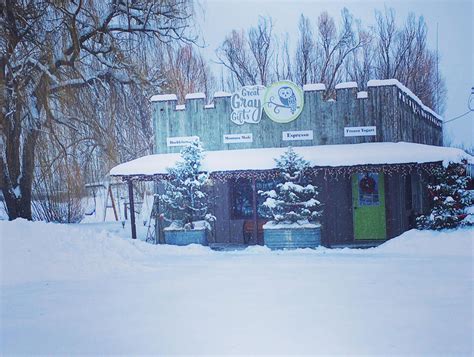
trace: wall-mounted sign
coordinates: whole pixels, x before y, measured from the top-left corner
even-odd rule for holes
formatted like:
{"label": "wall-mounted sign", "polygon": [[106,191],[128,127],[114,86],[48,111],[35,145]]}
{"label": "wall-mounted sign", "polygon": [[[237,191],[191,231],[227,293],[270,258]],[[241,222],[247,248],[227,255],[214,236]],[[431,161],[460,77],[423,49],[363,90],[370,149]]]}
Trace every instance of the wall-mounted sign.
{"label": "wall-mounted sign", "polygon": [[185,146],[193,142],[200,139],[199,138],[198,136],[187,136],[185,137],[167,137],[167,146],[170,147],[181,146]]}
{"label": "wall-mounted sign", "polygon": [[376,127],[374,126],[364,126],[360,127],[345,127],[344,130],[344,136],[346,137],[361,136],[375,136],[376,134]]}
{"label": "wall-mounted sign", "polygon": [[287,123],[293,121],[299,116],[303,109],[304,101],[304,95],[302,89],[294,83],[290,81],[281,81],[273,84],[266,90],[264,98],[264,110],[270,119],[278,123]]}
{"label": "wall-mounted sign", "polygon": [[284,141],[288,141],[309,140],[313,140],[313,130],[307,130],[305,131],[286,131],[282,132],[282,140]]}
{"label": "wall-mounted sign", "polygon": [[249,143],[253,142],[253,137],[252,133],[247,133],[249,134],[224,134],[223,138],[223,142],[226,144],[237,143]]}
{"label": "wall-mounted sign", "polygon": [[263,99],[266,87],[259,85],[252,86],[245,86],[241,88],[231,96],[231,106],[232,110],[231,115],[231,121],[239,125],[246,123],[259,123],[261,119],[263,107]]}

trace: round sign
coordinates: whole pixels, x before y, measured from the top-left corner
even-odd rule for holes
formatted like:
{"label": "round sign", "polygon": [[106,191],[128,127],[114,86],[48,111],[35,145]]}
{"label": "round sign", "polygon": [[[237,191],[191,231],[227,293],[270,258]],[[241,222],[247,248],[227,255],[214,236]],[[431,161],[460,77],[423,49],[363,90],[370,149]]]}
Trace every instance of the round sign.
{"label": "round sign", "polygon": [[290,81],[281,81],[272,84],[271,86],[267,88],[264,98],[264,108],[265,112],[270,119],[278,123],[287,123],[293,121],[299,116],[303,109],[304,101],[304,95],[302,89],[294,83]]}

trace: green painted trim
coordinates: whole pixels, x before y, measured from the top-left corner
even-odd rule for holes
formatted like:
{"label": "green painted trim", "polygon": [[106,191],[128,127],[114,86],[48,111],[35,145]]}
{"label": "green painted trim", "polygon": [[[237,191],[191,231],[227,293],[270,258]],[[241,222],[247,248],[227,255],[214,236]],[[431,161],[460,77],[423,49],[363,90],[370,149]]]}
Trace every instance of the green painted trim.
{"label": "green painted trim", "polygon": [[359,195],[358,174],[352,175],[352,197],[353,209],[354,231],[354,240],[386,240],[387,235],[386,230],[385,196],[384,173],[379,173],[379,178],[378,182],[379,188],[379,205],[375,206],[359,206]]}

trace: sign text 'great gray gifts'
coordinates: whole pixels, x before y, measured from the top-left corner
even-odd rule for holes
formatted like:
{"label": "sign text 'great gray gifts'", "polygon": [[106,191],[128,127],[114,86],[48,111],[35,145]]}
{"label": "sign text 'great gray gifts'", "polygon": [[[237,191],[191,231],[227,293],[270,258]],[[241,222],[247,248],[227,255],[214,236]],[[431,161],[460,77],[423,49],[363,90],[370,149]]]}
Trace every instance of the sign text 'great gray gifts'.
{"label": "sign text 'great gray gifts'", "polygon": [[232,110],[231,115],[231,121],[239,125],[246,123],[259,123],[262,117],[263,103],[263,97],[265,93],[265,87],[260,85],[255,85],[253,86],[244,86],[232,94],[231,99],[231,106]]}

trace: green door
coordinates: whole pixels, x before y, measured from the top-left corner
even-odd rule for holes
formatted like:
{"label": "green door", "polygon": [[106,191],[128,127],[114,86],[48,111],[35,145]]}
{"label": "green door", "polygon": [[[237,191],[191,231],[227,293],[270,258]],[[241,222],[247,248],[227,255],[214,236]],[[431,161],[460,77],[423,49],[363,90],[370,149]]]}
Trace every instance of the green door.
{"label": "green door", "polygon": [[368,173],[362,173],[354,174],[352,178],[353,208],[354,230],[354,235],[356,240],[386,240],[386,226],[385,199],[384,178],[383,173]]}

